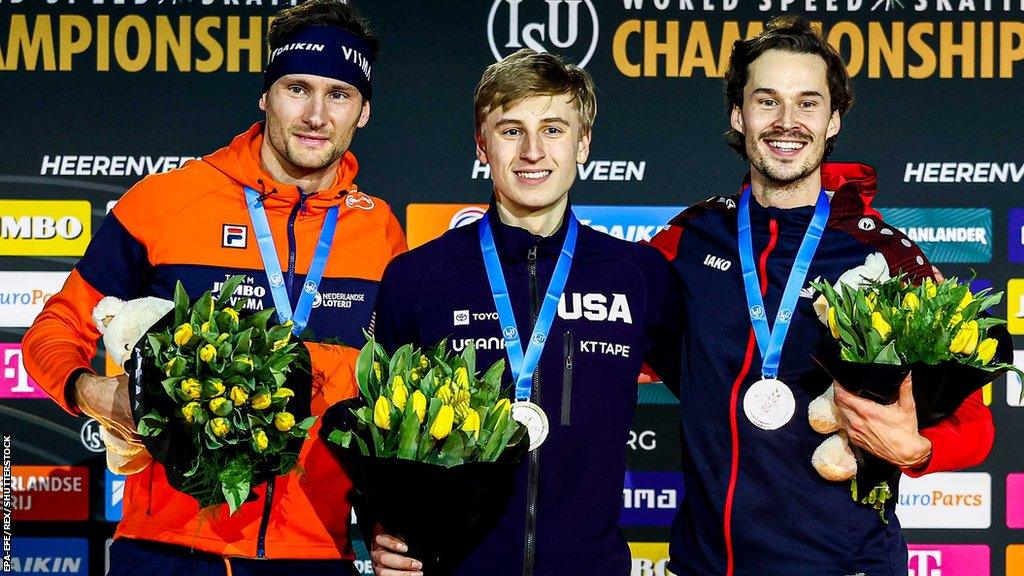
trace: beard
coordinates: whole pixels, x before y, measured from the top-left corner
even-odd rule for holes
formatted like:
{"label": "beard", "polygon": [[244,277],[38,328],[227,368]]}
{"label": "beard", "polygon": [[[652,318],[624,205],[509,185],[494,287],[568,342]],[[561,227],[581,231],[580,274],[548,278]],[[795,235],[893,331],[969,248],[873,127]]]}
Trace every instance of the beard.
{"label": "beard", "polygon": [[[784,188],[801,181],[819,169],[824,159],[824,144],[819,142],[811,133],[800,130],[783,131],[771,130],[759,134],[752,140],[748,139],[746,144],[751,166],[775,187]],[[807,155],[799,165],[770,158],[758,145],[761,141],[780,138],[798,139],[806,144]]]}

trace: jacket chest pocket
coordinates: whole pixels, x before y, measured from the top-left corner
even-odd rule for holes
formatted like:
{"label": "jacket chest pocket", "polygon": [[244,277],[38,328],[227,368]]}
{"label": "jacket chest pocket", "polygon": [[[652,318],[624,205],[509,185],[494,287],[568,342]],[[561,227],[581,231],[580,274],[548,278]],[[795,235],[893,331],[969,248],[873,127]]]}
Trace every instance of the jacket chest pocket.
{"label": "jacket chest pocket", "polygon": [[572,392],[573,382],[573,375],[575,348],[575,339],[572,330],[566,330],[563,337],[563,364],[561,408],[560,423],[563,427],[571,425]]}

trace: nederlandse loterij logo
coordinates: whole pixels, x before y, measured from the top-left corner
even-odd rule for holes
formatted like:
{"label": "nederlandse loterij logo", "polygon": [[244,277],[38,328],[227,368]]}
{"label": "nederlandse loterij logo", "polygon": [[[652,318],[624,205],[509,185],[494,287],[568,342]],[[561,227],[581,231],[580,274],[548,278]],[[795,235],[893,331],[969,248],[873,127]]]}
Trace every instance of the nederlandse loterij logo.
{"label": "nederlandse loterij logo", "polygon": [[912,241],[917,243],[932,263],[989,263],[992,258],[992,214],[990,209],[984,208],[881,208],[885,223],[900,230]]}
{"label": "nederlandse loterij logo", "polygon": [[0,200],[0,256],[82,256],[91,238],[91,204],[86,200]]}
{"label": "nederlandse loterij logo", "polygon": [[597,13],[592,0],[495,0],[490,11],[487,24],[489,45],[495,59],[499,60],[522,48],[529,48],[539,52],[552,52],[558,54],[584,68],[594,54],[598,43],[599,29]]}

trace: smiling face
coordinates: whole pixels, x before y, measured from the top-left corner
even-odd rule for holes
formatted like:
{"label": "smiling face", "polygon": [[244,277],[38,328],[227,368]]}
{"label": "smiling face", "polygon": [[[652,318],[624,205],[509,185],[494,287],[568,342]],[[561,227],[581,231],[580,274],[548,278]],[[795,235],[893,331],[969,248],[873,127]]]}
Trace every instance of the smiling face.
{"label": "smiling face", "polygon": [[540,212],[556,212],[560,215],[567,201],[567,196],[577,174],[577,164],[585,162],[589,153],[590,133],[583,134],[580,114],[567,93],[553,96],[531,96],[509,107],[489,110],[479,128],[477,138],[477,157],[483,163],[489,165],[498,203],[517,216],[525,216]]}
{"label": "smiling face", "polygon": [[306,178],[320,171],[333,171],[333,166],[349,147],[356,129],[365,126],[369,117],[370,107],[355,87],[347,83],[324,77],[305,74],[294,74],[280,77],[259,100],[260,109],[266,111],[266,123],[262,154],[265,166],[277,180],[284,182],[293,179]]}
{"label": "smiling face", "polygon": [[819,169],[824,157],[826,140],[840,132],[840,117],[838,111],[832,112],[826,73],[826,62],[815,54],[795,53],[773,49],[765,52],[749,65],[747,81],[743,91],[743,107],[733,106],[730,125],[744,136],[746,154],[751,164],[753,181],[759,180],[771,187],[794,187],[808,181],[816,188],[820,179]]}

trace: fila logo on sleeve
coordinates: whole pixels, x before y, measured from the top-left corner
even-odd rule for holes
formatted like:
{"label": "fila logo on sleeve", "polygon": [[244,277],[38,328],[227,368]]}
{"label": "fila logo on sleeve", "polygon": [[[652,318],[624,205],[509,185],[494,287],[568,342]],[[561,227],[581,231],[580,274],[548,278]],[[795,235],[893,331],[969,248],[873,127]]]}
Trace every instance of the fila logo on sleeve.
{"label": "fila logo on sleeve", "polygon": [[236,248],[243,249],[247,247],[247,236],[248,230],[247,226],[230,224],[224,224],[222,232],[222,247],[229,248]]}

